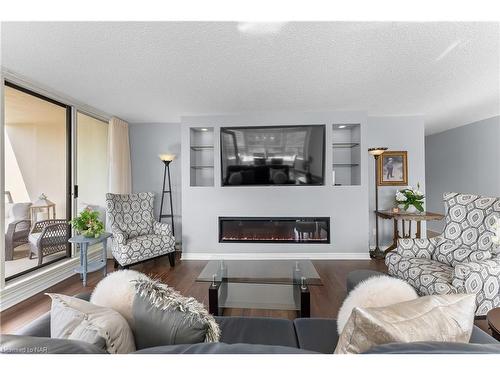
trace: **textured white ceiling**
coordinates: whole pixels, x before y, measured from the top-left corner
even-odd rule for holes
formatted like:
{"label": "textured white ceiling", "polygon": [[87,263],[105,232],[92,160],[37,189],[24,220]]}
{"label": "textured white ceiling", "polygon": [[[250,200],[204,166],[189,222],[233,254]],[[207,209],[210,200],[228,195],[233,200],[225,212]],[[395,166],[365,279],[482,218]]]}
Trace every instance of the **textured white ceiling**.
{"label": "textured white ceiling", "polygon": [[2,66],[97,108],[132,122],[176,122],[184,115],[235,113],[261,111],[367,110],[370,115],[398,115],[425,114],[427,134],[499,114],[499,89],[500,75],[499,52],[500,27],[498,23],[374,23],[314,22],[285,24],[277,34],[241,34],[235,22],[55,23],[2,23]]}

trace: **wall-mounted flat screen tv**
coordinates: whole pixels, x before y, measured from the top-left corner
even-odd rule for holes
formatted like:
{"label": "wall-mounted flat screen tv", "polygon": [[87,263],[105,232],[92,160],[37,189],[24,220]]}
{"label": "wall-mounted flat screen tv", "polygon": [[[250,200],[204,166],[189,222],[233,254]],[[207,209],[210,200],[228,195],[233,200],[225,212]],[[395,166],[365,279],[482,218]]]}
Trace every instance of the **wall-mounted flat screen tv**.
{"label": "wall-mounted flat screen tv", "polygon": [[221,128],[221,173],[223,186],[260,185],[324,185],[325,144],[325,125],[298,125],[296,126],[271,126],[225,127]]}

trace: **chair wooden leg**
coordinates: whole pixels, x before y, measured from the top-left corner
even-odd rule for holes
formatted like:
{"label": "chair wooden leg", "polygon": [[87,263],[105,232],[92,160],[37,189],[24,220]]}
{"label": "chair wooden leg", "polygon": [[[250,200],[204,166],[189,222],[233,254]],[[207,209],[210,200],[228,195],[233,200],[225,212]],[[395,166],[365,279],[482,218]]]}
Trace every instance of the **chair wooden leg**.
{"label": "chair wooden leg", "polygon": [[175,251],[168,253],[168,257],[169,261],[171,267],[175,267]]}

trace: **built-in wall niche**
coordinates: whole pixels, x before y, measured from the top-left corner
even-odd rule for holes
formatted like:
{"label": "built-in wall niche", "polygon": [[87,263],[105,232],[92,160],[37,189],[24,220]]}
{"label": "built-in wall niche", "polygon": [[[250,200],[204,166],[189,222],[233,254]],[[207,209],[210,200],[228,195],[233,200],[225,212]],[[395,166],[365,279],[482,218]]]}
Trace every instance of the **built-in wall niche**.
{"label": "built-in wall niche", "polygon": [[214,186],[214,129],[207,127],[190,128],[190,186]]}
{"label": "built-in wall niche", "polygon": [[361,178],[360,153],[360,144],[361,140],[360,133],[360,124],[334,124],[332,127],[332,142],[331,146],[332,158],[332,185],[339,186],[360,185]]}

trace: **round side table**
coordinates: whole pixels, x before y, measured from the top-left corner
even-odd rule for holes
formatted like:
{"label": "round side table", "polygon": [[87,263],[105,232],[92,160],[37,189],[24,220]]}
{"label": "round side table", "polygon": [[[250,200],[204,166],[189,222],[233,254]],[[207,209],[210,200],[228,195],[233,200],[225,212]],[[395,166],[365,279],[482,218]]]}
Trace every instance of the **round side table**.
{"label": "round side table", "polygon": [[491,310],[487,313],[487,321],[491,331],[494,338],[500,341],[500,307],[498,307]]}
{"label": "round side table", "polygon": [[[107,257],[107,239],[113,235],[107,232],[105,232],[97,238],[90,238],[79,235],[74,236],[69,239],[69,242],[79,245],[80,255],[80,266],[75,269],[75,273],[80,273],[83,282],[83,286],[87,286],[87,273],[96,271],[102,269],[105,277],[107,273],[106,265]],[[88,255],[88,248],[93,245],[98,243],[102,243],[103,247],[102,258],[92,262],[88,263],[87,259]]]}

